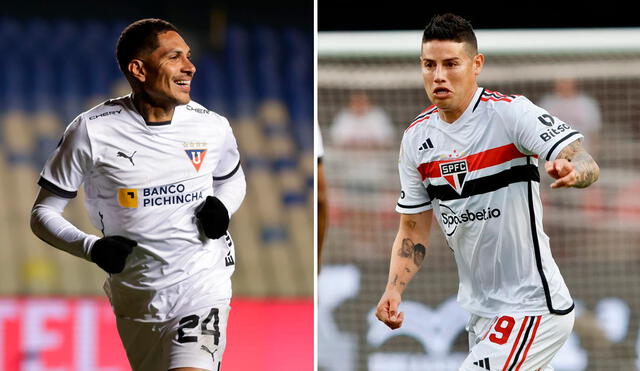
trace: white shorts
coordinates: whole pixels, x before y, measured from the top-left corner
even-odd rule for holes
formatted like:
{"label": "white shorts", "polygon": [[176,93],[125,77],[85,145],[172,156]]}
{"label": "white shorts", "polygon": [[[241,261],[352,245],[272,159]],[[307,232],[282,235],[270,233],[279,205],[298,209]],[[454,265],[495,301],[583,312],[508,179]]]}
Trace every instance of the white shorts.
{"label": "white shorts", "polygon": [[515,315],[516,316],[502,315],[491,318],[486,318],[472,315],[466,328],[469,334],[470,353],[461,366],[460,371],[498,370],[511,371],[549,371],[553,370],[549,363],[565,342],[572,332],[575,315],[574,311],[564,315],[547,314],[535,316]]}
{"label": "white shorts", "polygon": [[230,307],[227,302],[188,313],[166,322],[156,323],[142,323],[126,319],[116,318],[117,328],[133,371],[165,371],[180,367],[193,367],[213,371],[219,371],[226,344],[226,330]]}

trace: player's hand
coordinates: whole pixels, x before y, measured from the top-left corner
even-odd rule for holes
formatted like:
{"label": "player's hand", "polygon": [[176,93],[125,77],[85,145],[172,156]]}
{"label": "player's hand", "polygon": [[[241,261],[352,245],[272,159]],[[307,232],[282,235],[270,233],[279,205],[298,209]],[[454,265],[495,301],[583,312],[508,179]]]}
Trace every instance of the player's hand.
{"label": "player's hand", "polygon": [[226,234],[229,224],[229,215],[227,210],[223,203],[217,198],[212,196],[208,196],[201,208],[196,214],[196,216],[199,220],[205,234],[209,239],[217,239]]}
{"label": "player's hand", "polygon": [[557,159],[553,161],[549,161],[545,163],[545,169],[548,175],[557,180],[552,184],[551,183],[551,188],[556,188],[571,187],[576,184],[577,176],[572,163],[565,159]]}
{"label": "player's hand", "polygon": [[395,329],[400,328],[404,319],[404,313],[402,312],[398,313],[398,307],[401,301],[401,296],[397,291],[385,291],[376,308],[376,317],[390,328]]}
{"label": "player's hand", "polygon": [[90,253],[92,261],[105,271],[111,274],[120,273],[124,268],[127,256],[132,252],[133,247],[137,245],[137,242],[122,236],[109,236],[100,239],[94,243]]}

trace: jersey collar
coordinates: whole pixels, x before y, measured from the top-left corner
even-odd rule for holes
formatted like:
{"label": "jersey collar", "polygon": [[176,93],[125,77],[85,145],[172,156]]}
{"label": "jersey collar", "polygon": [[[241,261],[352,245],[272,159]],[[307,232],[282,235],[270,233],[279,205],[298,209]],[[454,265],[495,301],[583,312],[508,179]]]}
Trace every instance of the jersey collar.
{"label": "jersey collar", "polygon": [[438,114],[437,117],[437,121],[440,126],[445,128],[449,130],[453,130],[467,121],[468,121],[477,107],[480,101],[484,88],[478,87],[474,95],[469,104],[461,116],[452,123],[448,123],[442,120]]}

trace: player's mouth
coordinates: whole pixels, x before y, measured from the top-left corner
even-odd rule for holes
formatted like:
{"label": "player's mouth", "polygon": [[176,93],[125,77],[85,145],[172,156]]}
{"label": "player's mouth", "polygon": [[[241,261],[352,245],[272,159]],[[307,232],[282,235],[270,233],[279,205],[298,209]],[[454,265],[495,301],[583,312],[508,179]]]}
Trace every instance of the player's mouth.
{"label": "player's mouth", "polygon": [[181,91],[188,92],[190,91],[190,88],[191,80],[174,80],[174,83],[178,86]]}
{"label": "player's mouth", "polygon": [[452,91],[444,87],[438,87],[433,89],[433,94],[435,98],[437,98],[441,99],[446,98],[452,95],[453,93]]}

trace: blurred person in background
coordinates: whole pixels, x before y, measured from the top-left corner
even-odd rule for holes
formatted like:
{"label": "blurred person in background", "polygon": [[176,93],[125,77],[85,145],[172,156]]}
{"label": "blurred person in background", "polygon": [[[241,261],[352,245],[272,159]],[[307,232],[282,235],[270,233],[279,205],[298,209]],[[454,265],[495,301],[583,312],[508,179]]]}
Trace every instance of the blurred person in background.
{"label": "blurred person in background", "polygon": [[[41,188],[32,210],[31,228],[39,238],[57,248],[96,264],[109,274],[104,287],[115,313],[118,330],[132,368],[137,371],[173,370],[178,371],[219,370],[226,343],[226,331],[231,293],[231,276],[235,268],[233,241],[227,231],[230,216],[238,209],[245,195],[245,181],[234,136],[227,120],[190,99],[190,86],[196,70],[191,61],[190,49],[173,25],[161,19],[144,19],[133,23],[122,31],[116,49],[117,61],[131,87],[132,94],[107,101],[79,115],[67,128],[58,146],[45,165],[38,183]],[[83,182],[86,195],[85,206],[93,224],[102,231],[103,237],[87,234],[75,227],[61,215]]]}
{"label": "blurred person in background", "polygon": [[367,93],[363,91],[356,91],[350,94],[348,105],[338,113],[334,119],[330,129],[330,135],[333,145],[345,148],[354,149],[367,149],[390,148],[394,142],[395,132],[392,124],[388,116],[383,109],[372,104]]}
{"label": "blurred person in background", "polygon": [[467,20],[452,14],[433,17],[423,32],[420,59],[424,88],[432,105],[422,112],[405,131],[400,149],[399,166],[401,190],[396,209],[401,214],[399,230],[393,244],[387,285],[376,309],[376,317],[392,329],[400,328],[405,316],[399,309],[402,293],[425,259],[433,216],[444,232],[457,264],[459,280],[458,303],[472,315],[467,324],[469,353],[459,370],[497,369],[552,370],[549,363],[571,334],[575,315],[573,299],[551,254],[549,240],[542,227],[542,207],[539,192],[538,158],[544,159],[546,174],[555,179],[550,188],[587,187],[598,179],[599,167],[581,145],[582,135],[565,123],[536,106],[523,96],[506,95],[478,87],[477,78],[484,66],[484,56],[479,54],[475,33]]}
{"label": "blurred person in background", "polygon": [[589,152],[596,157],[599,152],[600,146],[599,132],[601,127],[601,121],[602,117],[600,109],[597,102],[591,97],[580,91],[576,79],[572,78],[560,78],[554,81],[554,91],[542,97],[539,103],[540,106],[545,109],[551,114],[572,125],[575,129],[580,131],[584,135],[583,146],[589,149]]}

